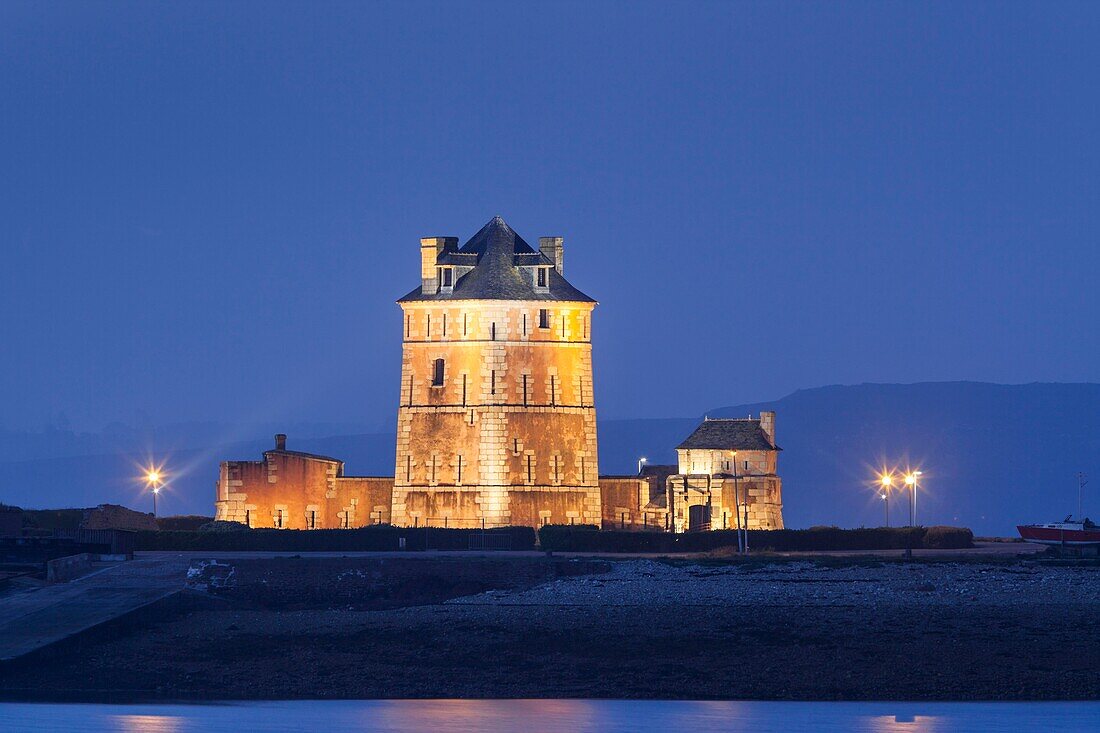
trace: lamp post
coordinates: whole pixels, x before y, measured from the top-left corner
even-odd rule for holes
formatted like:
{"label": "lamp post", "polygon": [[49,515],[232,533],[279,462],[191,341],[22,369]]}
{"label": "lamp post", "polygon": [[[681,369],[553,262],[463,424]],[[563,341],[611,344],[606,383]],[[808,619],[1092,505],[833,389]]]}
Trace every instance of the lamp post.
{"label": "lamp post", "polygon": [[882,485],[882,490],[879,494],[882,500],[882,504],[886,506],[887,514],[887,527],[890,527],[890,489],[893,488],[893,477],[888,473],[883,473],[882,478],[878,480]]}
{"label": "lamp post", "polygon": [[886,527],[890,527],[889,518],[889,493],[892,488],[893,480],[893,475],[883,473],[880,478],[881,491],[880,492],[880,498],[884,501],[885,511]]}
{"label": "lamp post", "polygon": [[736,523],[738,546],[738,552],[744,552],[746,542],[742,538],[742,527],[740,507],[740,501],[739,478],[737,468],[737,451],[732,451],[734,474],[734,491]]}
{"label": "lamp post", "polygon": [[916,518],[916,497],[919,486],[919,480],[922,475],[920,470],[909,472],[905,477],[905,484],[909,487],[910,495],[910,517],[909,522],[910,526],[915,526]]}
{"label": "lamp post", "polygon": [[[743,499],[744,523],[744,550],[745,554],[749,554],[749,523],[748,500],[748,485],[746,485]],[[748,461],[745,461],[744,468],[747,476],[749,469]]]}
{"label": "lamp post", "polygon": [[162,477],[159,471],[155,469],[150,469],[146,475],[146,483],[152,489],[153,503],[153,516],[157,517],[157,499],[162,481]]}
{"label": "lamp post", "polygon": [[641,475],[643,465],[646,464],[648,459],[645,457],[640,457],[637,463],[638,469],[637,468],[638,475]]}

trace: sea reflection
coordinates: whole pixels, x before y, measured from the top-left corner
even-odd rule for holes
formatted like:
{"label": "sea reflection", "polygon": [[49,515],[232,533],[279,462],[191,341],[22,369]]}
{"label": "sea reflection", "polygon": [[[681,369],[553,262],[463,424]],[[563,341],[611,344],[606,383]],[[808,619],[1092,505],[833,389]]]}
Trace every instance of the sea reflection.
{"label": "sea reflection", "polygon": [[868,722],[870,723],[869,729],[878,733],[933,733],[945,729],[940,726],[941,719],[933,716],[915,715],[884,715],[870,718]]}
{"label": "sea reflection", "polygon": [[1100,730],[1100,703],[894,703],[570,700],[408,700],[400,701],[312,701],[246,702],[215,705],[144,705],[0,704],[0,732],[72,731],[76,733],[191,733],[199,731],[246,733],[253,731],[323,731],[327,733],[588,733],[665,733],[669,731],[771,733],[810,730],[820,733],[957,733],[1008,733],[1030,728],[1051,733]]}
{"label": "sea reflection", "polygon": [[184,729],[185,719],[178,716],[170,715],[142,714],[140,715],[117,715],[113,716],[115,724],[114,730],[127,733],[178,733]]}

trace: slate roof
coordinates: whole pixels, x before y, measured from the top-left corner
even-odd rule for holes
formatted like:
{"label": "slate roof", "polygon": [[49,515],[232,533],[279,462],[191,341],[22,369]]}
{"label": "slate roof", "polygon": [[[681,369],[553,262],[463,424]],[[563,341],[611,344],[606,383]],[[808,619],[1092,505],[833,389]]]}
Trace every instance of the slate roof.
{"label": "slate roof", "polygon": [[649,464],[647,463],[642,465],[642,469],[639,476],[644,477],[656,477],[662,479],[678,473],[678,465],[672,464]]}
{"label": "slate roof", "polygon": [[733,450],[781,450],[771,442],[761,427],[759,419],[744,418],[730,419],[712,419],[706,418],[676,449]]}
{"label": "slate roof", "polygon": [[264,452],[264,456],[271,454],[283,455],[307,459],[344,464],[343,460],[322,455],[305,452],[296,451],[281,449],[273,449]]}
{"label": "slate roof", "polygon": [[447,264],[473,266],[471,270],[455,281],[452,292],[424,293],[419,286],[397,302],[448,300],[515,300],[595,302],[592,298],[573,287],[556,269],[550,269],[547,292],[537,292],[532,283],[518,270],[519,266],[554,265],[552,261],[524,241],[500,216],[492,219],[476,234],[459,249],[441,252],[437,260],[438,264]]}

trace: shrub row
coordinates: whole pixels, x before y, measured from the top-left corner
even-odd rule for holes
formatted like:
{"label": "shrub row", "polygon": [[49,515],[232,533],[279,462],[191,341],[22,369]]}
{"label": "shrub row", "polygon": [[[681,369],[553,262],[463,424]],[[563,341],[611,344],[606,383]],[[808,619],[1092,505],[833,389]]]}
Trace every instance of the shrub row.
{"label": "shrub row", "polygon": [[494,536],[504,534],[510,538],[506,543],[511,550],[532,550],[535,545],[535,531],[529,527],[508,527],[485,530],[428,528],[400,528],[389,525],[376,525],[357,529],[306,530],[244,529],[240,531],[204,531],[177,530],[143,531],[137,533],[135,550],[182,551],[393,551],[400,549],[402,537],[408,550],[438,549],[445,550],[465,550],[471,548],[471,536],[485,532]]}
{"label": "shrub row", "polygon": [[205,524],[212,522],[214,518],[209,516],[195,515],[173,515],[175,516],[157,517],[156,520],[157,528],[161,530],[197,530]]}
{"label": "shrub row", "polygon": [[23,510],[23,526],[29,529],[58,530],[58,529],[73,530],[78,529],[83,521],[86,509],[72,508],[70,509],[37,509]]}
{"label": "shrub row", "polygon": [[[873,528],[843,529],[835,527],[816,527],[802,530],[750,530],[749,535],[749,549],[775,552],[903,549],[909,545],[914,549],[958,549],[972,547],[973,534],[969,529],[953,527]],[[680,534],[651,531],[597,531],[595,526],[547,525],[538,530],[542,550],[569,552],[615,552],[662,553],[701,552],[737,546],[737,530],[725,530]]]}

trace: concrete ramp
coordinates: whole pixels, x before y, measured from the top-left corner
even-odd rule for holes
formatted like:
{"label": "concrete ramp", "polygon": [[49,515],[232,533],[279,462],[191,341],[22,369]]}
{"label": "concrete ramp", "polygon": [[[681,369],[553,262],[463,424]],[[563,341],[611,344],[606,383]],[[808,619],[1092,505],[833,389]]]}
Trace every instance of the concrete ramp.
{"label": "concrete ramp", "polygon": [[180,558],[159,557],[128,562],[101,570],[68,583],[46,586],[34,591],[0,597],[0,664],[8,663],[72,638],[90,629],[112,621],[178,593],[185,587],[188,560]]}

